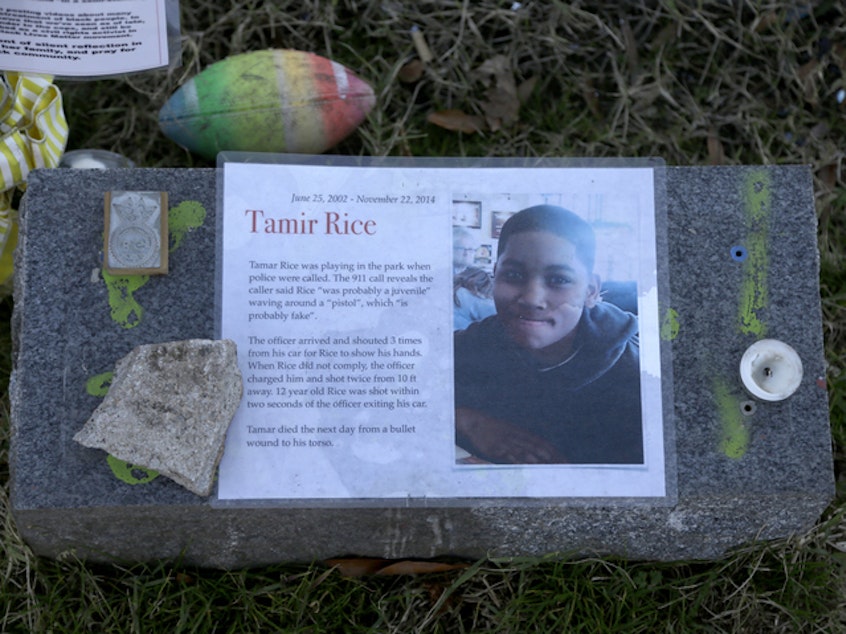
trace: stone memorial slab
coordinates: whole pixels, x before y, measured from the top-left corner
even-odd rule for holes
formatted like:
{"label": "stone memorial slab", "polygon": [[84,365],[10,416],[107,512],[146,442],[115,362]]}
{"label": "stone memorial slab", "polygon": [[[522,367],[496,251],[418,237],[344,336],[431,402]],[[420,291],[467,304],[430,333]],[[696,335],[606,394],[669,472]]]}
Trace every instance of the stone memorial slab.
{"label": "stone memorial slab", "polygon": [[[32,173],[21,213],[21,237],[16,266],[12,401],[11,504],[18,528],[36,553],[54,557],[66,551],[97,561],[146,560],[181,557],[190,564],[232,568],[353,554],[392,558],[449,555],[471,557],[585,553],[662,560],[717,557],[749,541],[784,537],[811,528],[834,495],[819,298],[816,223],[810,170],[802,166],[765,167],[671,167],[662,172],[667,221],[662,231],[670,293],[658,300],[661,335],[672,354],[672,387],[666,443],[668,493],[652,498],[459,498],[438,502],[423,499],[353,500],[274,499],[256,503],[222,502],[192,493],[173,481],[72,440],[100,404],[117,361],[137,346],[186,339],[210,339],[216,336],[217,169],[39,170]],[[108,191],[167,192],[169,236],[168,275],[113,275],[103,271],[103,196]],[[792,392],[780,400],[756,397],[745,388],[739,369],[747,348],[767,338],[789,345],[799,358],[802,374],[797,387],[782,379],[783,356],[747,358],[751,377],[768,393]]]}

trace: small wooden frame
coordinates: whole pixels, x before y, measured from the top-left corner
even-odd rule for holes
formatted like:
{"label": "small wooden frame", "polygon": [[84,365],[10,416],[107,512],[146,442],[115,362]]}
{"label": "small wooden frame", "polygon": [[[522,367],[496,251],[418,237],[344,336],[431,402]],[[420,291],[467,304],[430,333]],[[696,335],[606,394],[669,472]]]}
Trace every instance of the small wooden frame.
{"label": "small wooden frame", "polygon": [[167,193],[155,191],[109,191],[105,196],[104,269],[113,274],[146,274],[153,275],[168,274],[168,232]]}

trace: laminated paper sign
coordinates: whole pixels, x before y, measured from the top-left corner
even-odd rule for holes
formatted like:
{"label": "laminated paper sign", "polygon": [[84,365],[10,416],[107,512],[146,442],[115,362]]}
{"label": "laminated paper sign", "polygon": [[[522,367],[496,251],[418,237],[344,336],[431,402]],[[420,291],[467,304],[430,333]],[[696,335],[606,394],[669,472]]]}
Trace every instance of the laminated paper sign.
{"label": "laminated paper sign", "polygon": [[[4,0],[0,5],[0,69],[80,78],[116,75],[168,66],[172,62],[178,66],[179,58],[171,60],[167,19],[169,13],[178,17],[178,0]],[[178,54],[178,33],[174,33],[173,44]]]}
{"label": "laminated paper sign", "polygon": [[244,398],[229,431],[220,471],[218,498],[222,501],[271,500],[447,500],[456,498],[661,497],[668,496],[658,314],[655,173],[651,166],[562,166],[548,161],[529,168],[500,163],[452,164],[434,162],[322,163],[312,158],[223,156],[219,243],[219,336],[235,340],[245,385]]}

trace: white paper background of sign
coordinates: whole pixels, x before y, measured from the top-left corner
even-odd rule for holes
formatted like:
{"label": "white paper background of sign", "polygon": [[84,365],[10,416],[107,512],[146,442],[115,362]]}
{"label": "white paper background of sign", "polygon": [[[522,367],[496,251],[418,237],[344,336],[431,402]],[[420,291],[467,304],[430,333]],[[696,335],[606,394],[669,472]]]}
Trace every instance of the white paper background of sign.
{"label": "white paper background of sign", "polygon": [[[245,397],[229,432],[221,466],[218,497],[222,500],[339,498],[574,497],[644,497],[664,495],[664,451],[661,414],[653,184],[651,168],[386,168],[226,163],[224,171],[221,336],[237,341],[246,390],[251,390],[248,350],[251,336],[266,340],[277,333],[291,338],[400,337],[422,340],[414,368],[416,396],[401,397],[425,403],[427,407],[395,409],[327,407],[249,408]],[[451,270],[452,200],[477,196],[497,197],[524,196],[526,204],[537,204],[560,193],[562,204],[577,207],[580,200],[613,207],[626,203],[635,240],[641,335],[642,394],[644,403],[645,465],[638,466],[567,465],[458,467],[455,463],[452,394],[452,285]],[[311,319],[249,321],[250,261],[258,260],[324,264],[414,262],[430,266],[431,282],[425,296],[403,296],[409,307],[363,308],[316,308]],[[274,435],[250,433],[252,429],[284,426],[336,429],[336,434],[309,435],[333,440],[333,447],[246,446],[246,441]],[[249,210],[263,209],[265,218],[318,218],[313,234],[268,234],[251,231]],[[327,211],[376,221],[374,236],[325,235],[322,220]],[[359,433],[359,428],[402,426],[414,427],[414,433]],[[356,202],[359,196],[374,198],[410,196],[411,204]],[[376,272],[363,269],[363,288]],[[327,202],[330,196],[346,196],[346,202]],[[290,373],[307,376],[310,370],[298,368]],[[327,394],[320,400],[331,403],[350,396],[331,399]],[[305,394],[302,401],[319,399],[318,395]],[[342,426],[354,429],[352,434],[339,433]],[[282,441],[298,434],[276,434]],[[589,209],[571,209],[584,216]]]}

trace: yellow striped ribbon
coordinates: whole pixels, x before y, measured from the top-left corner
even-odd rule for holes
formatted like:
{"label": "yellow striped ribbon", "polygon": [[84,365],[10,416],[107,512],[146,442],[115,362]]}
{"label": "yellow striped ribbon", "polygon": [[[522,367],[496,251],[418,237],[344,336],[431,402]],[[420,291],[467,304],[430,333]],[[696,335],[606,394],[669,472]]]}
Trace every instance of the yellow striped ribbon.
{"label": "yellow striped ribbon", "polygon": [[0,297],[12,274],[12,255],[17,239],[17,224],[12,203],[16,190],[23,191],[30,171],[37,168],[57,166],[66,146],[68,134],[68,126],[63,112],[61,92],[52,82],[52,77],[44,75],[26,75],[15,72],[0,73]]}

